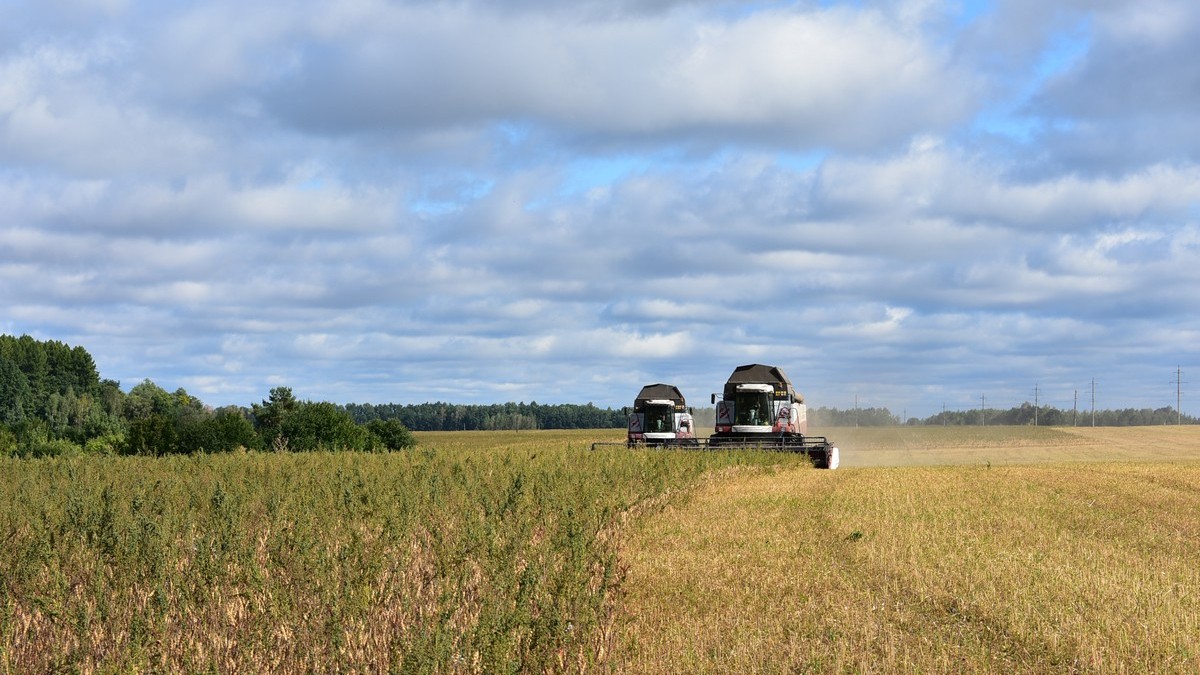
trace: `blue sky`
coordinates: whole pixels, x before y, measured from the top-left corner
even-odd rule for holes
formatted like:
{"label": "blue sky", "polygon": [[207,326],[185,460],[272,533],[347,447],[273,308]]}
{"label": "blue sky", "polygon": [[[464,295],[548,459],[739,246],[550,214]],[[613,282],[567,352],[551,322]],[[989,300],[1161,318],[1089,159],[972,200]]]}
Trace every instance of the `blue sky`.
{"label": "blue sky", "polygon": [[106,378],[186,389],[211,405],[250,404],[282,384],[302,398],[343,402],[565,402],[623,406],[648,382],[671,382],[700,404],[743,362],[780,364],[815,406],[884,406],[913,415],[1033,401],[1068,408],[1096,382],[1098,407],[1174,406],[1176,366],[1200,379],[1200,6],[1190,0],[1098,1],[695,2],[670,0],[327,2],[138,2],[134,0],[16,1],[0,5],[0,331],[85,346]]}

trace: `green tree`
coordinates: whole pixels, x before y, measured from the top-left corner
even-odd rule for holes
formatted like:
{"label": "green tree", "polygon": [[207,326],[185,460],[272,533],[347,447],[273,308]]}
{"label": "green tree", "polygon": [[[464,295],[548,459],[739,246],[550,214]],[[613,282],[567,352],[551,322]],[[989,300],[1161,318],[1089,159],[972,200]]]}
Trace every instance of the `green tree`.
{"label": "green tree", "polygon": [[16,454],[18,449],[18,440],[16,434],[6,426],[0,425],[0,457]]}
{"label": "green tree", "polygon": [[323,402],[305,402],[299,404],[282,420],[279,431],[279,438],[284,439],[282,445],[287,449],[295,451],[334,450],[370,450],[373,444],[373,438],[369,432],[355,423],[349,414],[333,403]]}
{"label": "green tree", "polygon": [[120,388],[120,382],[110,379],[106,379],[100,382],[98,389],[98,400],[104,413],[119,417],[124,415],[126,395]]}
{"label": "green tree", "polygon": [[150,380],[146,379],[131,389],[125,400],[125,414],[131,420],[143,419],[155,415],[168,415],[175,406],[175,400],[170,393]]}
{"label": "green tree", "polygon": [[70,352],[68,368],[71,376],[72,384],[79,392],[94,392],[99,388],[100,382],[99,374],[92,356],[82,346],[75,346]]}
{"label": "green tree", "polygon": [[405,425],[397,419],[374,419],[366,424],[367,431],[373,435],[383,447],[395,451],[410,448],[416,446],[416,439]]}
{"label": "green tree", "polygon": [[17,339],[16,354],[17,362],[25,376],[30,389],[30,404],[25,408],[26,415],[42,415],[45,411],[45,406],[50,394],[49,387],[49,364],[46,352],[41,343],[26,334]]}
{"label": "green tree", "polygon": [[25,411],[30,404],[31,393],[26,377],[14,361],[0,354],[0,424],[14,424],[24,419],[26,415]]}
{"label": "green tree", "polygon": [[145,416],[134,419],[130,421],[124,450],[124,454],[158,456],[178,453],[180,450],[175,426],[171,418],[165,413],[154,412]]}
{"label": "green tree", "polygon": [[261,435],[264,441],[270,444],[274,443],[279,436],[285,419],[297,408],[297,402],[290,388],[281,386],[271,389],[268,399],[259,404],[252,404],[252,414],[254,421],[254,425]]}
{"label": "green tree", "polygon": [[236,409],[226,409],[210,415],[189,418],[178,425],[178,445],[181,452],[189,453],[206,452],[229,452],[240,448],[251,449],[257,447],[258,437],[250,421]]}

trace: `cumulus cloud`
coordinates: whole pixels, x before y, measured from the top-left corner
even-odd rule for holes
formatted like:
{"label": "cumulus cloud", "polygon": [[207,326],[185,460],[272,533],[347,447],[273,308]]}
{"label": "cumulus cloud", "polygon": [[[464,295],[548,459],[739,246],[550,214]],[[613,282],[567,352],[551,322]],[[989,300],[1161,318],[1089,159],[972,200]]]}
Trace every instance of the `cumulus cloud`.
{"label": "cumulus cloud", "polygon": [[483,125],[502,120],[523,120],[546,125],[564,139],[593,136],[687,140],[707,133],[800,148],[811,144],[865,147],[902,138],[916,130],[946,127],[970,113],[971,74],[957,70],[947,54],[877,13],[842,10],[769,10],[731,19],[691,9],[643,16],[600,19],[560,13],[511,14],[469,6],[430,4],[392,7],[310,38],[294,70],[279,80],[267,100],[268,109],[282,119],[306,129],[346,133],[381,130],[401,132]]}
{"label": "cumulus cloud", "polygon": [[647,381],[673,381],[698,403],[741,362],[783,365],[814,405],[881,404],[927,416],[945,403],[973,405],[984,386],[998,406],[1019,404],[1037,382],[1062,394],[1096,376],[1129,398],[1111,405],[1154,405],[1162,370],[1195,361],[1200,248],[1200,168],[1196,160],[1196,37],[1200,11],[1185,1],[1044,3],[802,2],[787,6],[683,1],[452,3],[313,3],[283,10],[257,2],[151,7],[122,2],[10,3],[0,15],[0,329],[86,346],[107,378],[185,387],[213,405],[255,402],[280,383],[308,398],[382,402],[539,400],[623,405]]}

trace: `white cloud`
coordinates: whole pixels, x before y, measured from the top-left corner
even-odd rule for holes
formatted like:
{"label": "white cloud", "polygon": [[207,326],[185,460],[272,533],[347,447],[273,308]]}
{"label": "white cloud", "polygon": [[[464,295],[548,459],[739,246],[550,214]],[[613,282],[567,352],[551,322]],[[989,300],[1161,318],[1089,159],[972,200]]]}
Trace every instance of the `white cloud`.
{"label": "white cloud", "polygon": [[[1200,173],[1194,80],[1199,13],[1187,2],[999,2],[974,15],[928,0],[757,7],[662,1],[554,5],[528,0],[517,3],[314,3],[285,11],[256,2],[145,10],[115,2],[79,9],[25,2],[0,10],[0,312],[6,331],[74,341],[93,351],[105,377],[193,388],[216,404],[257,401],[274,385],[292,386],[302,395],[381,401],[534,399],[624,405],[645,381],[676,380],[695,398],[718,386],[736,364],[759,361],[784,365],[817,406],[875,389],[929,408],[955,390],[996,381],[1017,397],[1046,373],[1065,387],[1101,371],[1134,392],[1137,373],[1197,357],[1194,286],[1200,279]],[[1018,118],[1026,133],[996,137],[975,120]]]}
{"label": "white cloud", "polygon": [[857,147],[894,140],[925,128],[942,129],[969,114],[972,82],[944,53],[881,14],[834,9],[811,11],[772,10],[729,21],[691,10],[602,21],[565,14],[510,15],[473,8],[432,4],[383,9],[365,23],[341,23],[346,34],[323,31],[290,82],[286,81],[272,105],[277,115],[316,129],[449,128],[498,120],[536,120],[568,135],[587,134],[678,137],[704,130],[791,146],[815,143]]}

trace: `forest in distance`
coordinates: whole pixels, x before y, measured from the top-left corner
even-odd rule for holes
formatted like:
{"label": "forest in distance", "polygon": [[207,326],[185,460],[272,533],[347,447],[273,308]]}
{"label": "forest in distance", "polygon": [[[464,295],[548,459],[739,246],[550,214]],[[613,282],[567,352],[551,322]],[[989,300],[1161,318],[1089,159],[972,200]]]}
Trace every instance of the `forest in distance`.
{"label": "forest in distance", "polygon": [[[452,431],[552,429],[623,428],[627,425],[625,409],[599,408],[593,405],[514,403],[482,405],[435,402],[418,404],[349,404],[343,407],[357,422],[364,423],[377,419],[397,419],[413,431]],[[1093,426],[1093,412],[1063,410],[1048,406],[1036,406],[1026,403],[1006,410],[995,409],[948,411],[927,417],[902,419],[886,407],[843,409],[823,406],[808,409],[809,427],[870,427],[908,425],[951,426],[1021,426],[1026,425],[1059,426]],[[1197,424],[1195,416],[1177,414],[1174,407],[1158,408],[1095,410],[1095,426],[1153,426],[1169,424]],[[712,428],[715,418],[715,408],[697,407],[693,409],[697,429]]]}
{"label": "forest in distance", "polygon": [[[409,431],[443,431],[625,428],[627,421],[626,409],[583,404],[542,404],[538,403],[462,404],[443,402],[412,404],[336,403],[298,399],[288,387],[274,387],[260,404],[212,408],[182,388],[170,392],[147,379],[124,391],[118,381],[101,378],[92,356],[84,347],[20,336],[0,335],[0,455],[43,456],[75,453],[149,455],[184,454],[238,450],[400,450],[416,443]],[[811,427],[840,426],[951,425],[1136,426],[1197,423],[1196,417],[1178,414],[1173,408],[1104,410],[1080,412],[1025,404],[1007,410],[981,409],[942,412],[924,419],[902,419],[886,408],[843,409],[823,407],[809,409]],[[712,427],[713,408],[695,408],[698,430]]]}

